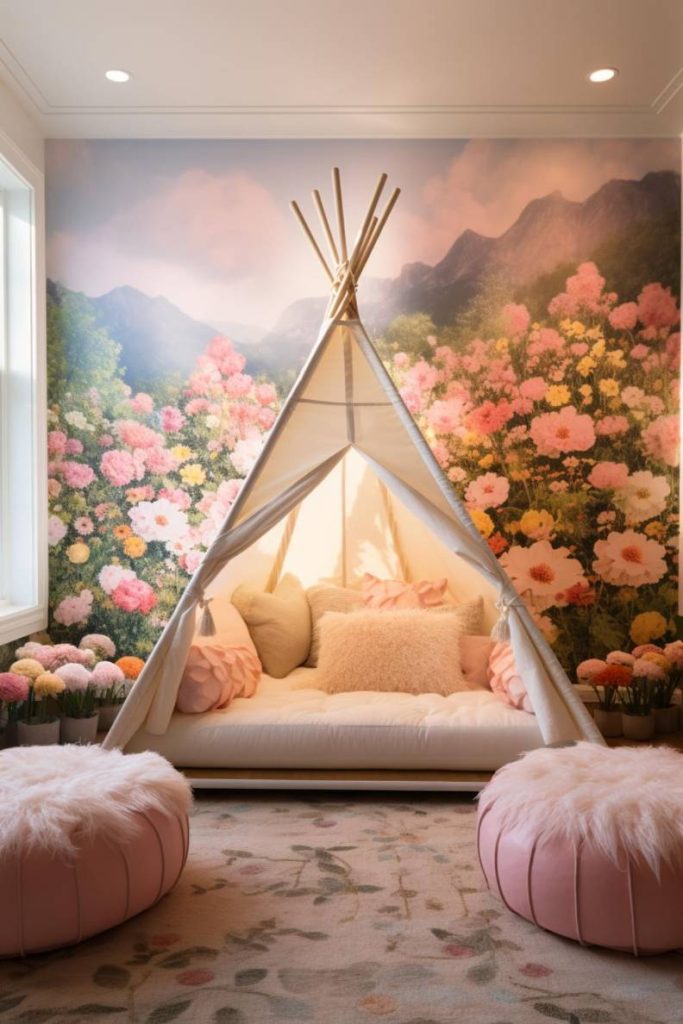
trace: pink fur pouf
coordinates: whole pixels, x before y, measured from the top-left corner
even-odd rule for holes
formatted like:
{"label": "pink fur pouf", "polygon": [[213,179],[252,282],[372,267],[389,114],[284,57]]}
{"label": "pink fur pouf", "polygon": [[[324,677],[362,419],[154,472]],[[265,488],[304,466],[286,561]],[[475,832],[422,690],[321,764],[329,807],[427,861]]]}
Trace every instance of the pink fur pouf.
{"label": "pink fur pouf", "polygon": [[589,944],[645,955],[683,948],[683,754],[669,748],[614,748],[583,742],[570,747],[537,749],[499,770],[480,796],[478,820],[478,849],[481,866],[490,889],[498,894],[508,908],[548,931]]}
{"label": "pink fur pouf", "polygon": [[122,922],[148,908],[173,887],[183,869],[188,849],[188,816],[192,793],[186,779],[159,755],[150,752],[126,755],[92,746],[13,747],[0,753],[0,957],[22,956],[78,942]]}

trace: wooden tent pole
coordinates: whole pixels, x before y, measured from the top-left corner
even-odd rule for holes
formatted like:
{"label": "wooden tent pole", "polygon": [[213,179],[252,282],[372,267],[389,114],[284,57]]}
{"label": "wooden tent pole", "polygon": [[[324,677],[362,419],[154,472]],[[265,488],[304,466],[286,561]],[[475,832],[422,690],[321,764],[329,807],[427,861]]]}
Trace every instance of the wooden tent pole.
{"label": "wooden tent pole", "polygon": [[296,201],[292,201],[290,205],[302,228],[313,248],[329,280],[334,282],[334,276],[327,263],[319,246]]}
{"label": "wooden tent pole", "polygon": [[376,226],[373,237],[363,253],[358,271],[358,276],[362,272],[380,236],[398,198],[401,190],[397,187],[392,194]]}
{"label": "wooden tent pole", "polygon": [[322,227],[327,239],[334,265],[338,265],[340,261],[337,248],[326,213],[320,193],[316,188],[312,193]]}
{"label": "wooden tent pole", "polygon": [[339,168],[335,167],[332,172],[333,186],[335,200],[337,224],[340,244],[341,261],[345,263],[348,258],[344,213],[340,174]]}

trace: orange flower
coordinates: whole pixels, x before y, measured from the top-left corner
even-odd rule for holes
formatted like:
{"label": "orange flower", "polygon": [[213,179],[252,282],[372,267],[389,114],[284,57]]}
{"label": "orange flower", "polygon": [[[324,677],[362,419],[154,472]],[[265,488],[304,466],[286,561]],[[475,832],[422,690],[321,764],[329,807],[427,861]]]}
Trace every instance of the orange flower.
{"label": "orange flower", "polygon": [[113,528],[113,533],[116,538],[120,540],[124,540],[132,535],[132,530],[130,526],[126,525],[118,525]]}
{"label": "orange flower", "polygon": [[613,687],[626,686],[630,684],[632,677],[632,670],[624,666],[612,664],[608,664],[607,667],[598,672],[591,681],[595,685],[600,685]]}
{"label": "orange flower", "polygon": [[116,661],[116,665],[123,671],[125,678],[134,680],[137,679],[145,665],[144,659],[134,656],[125,656],[120,658]]}
{"label": "orange flower", "polygon": [[136,535],[131,535],[125,539],[123,547],[126,555],[133,558],[140,557],[146,553],[147,546],[144,540]]}

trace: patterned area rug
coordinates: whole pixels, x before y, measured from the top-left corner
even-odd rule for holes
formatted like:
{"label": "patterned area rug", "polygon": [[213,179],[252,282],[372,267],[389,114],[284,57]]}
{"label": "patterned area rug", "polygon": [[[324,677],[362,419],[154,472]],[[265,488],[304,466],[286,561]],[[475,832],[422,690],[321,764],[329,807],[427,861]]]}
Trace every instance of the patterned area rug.
{"label": "patterned area rug", "polygon": [[73,949],[0,965],[0,1024],[58,1022],[261,1024],[296,1021],[314,1024],[361,1024],[381,1019],[394,1024],[540,1024],[553,1020],[577,1024],[679,1024],[683,1019],[683,954],[646,959],[585,949],[545,933],[507,912],[485,889],[475,855],[475,815],[473,802],[461,796],[259,794],[198,797],[193,821],[189,864],[177,888],[152,910],[125,925]]}

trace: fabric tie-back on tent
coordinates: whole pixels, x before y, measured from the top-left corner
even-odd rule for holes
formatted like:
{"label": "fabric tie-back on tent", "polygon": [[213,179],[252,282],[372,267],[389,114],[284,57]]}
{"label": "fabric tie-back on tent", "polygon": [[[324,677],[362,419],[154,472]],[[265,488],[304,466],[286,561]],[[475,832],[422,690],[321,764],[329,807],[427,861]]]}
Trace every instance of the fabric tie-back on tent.
{"label": "fabric tie-back on tent", "polygon": [[[205,613],[210,601],[228,600],[233,588],[244,579],[270,586],[284,567],[299,574],[307,585],[331,574],[343,582],[383,561],[383,570],[406,576],[411,567],[424,578],[428,562],[437,576],[448,575],[450,590],[463,599],[486,591],[500,614],[498,632],[510,637],[519,673],[523,677],[545,743],[583,739],[604,742],[591,718],[516,590],[458,499],[408,411],[357,317],[356,292],[357,282],[400,192],[394,190],[381,216],[373,216],[387,175],[381,176],[353,246],[348,250],[338,169],[333,170],[338,236],[335,240],[318,191],[313,194],[336,271],[331,269],[296,203],[291,204],[333,288],[321,333],[263,448],[219,532],[182,597],[106,739],[105,747],[125,747],[139,729],[162,736],[168,728],[199,612]],[[354,474],[361,481],[354,492],[349,482]],[[385,552],[388,537],[394,555]]]}

